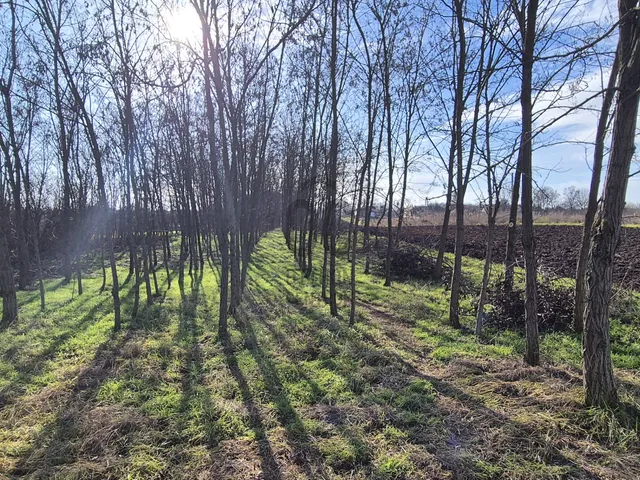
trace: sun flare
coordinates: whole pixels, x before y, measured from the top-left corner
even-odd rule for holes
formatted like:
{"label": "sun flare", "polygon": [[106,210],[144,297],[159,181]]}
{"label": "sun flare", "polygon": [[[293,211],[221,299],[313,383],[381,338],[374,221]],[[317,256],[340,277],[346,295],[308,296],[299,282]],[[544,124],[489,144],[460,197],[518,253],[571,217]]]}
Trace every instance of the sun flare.
{"label": "sun flare", "polygon": [[194,8],[190,5],[186,5],[167,12],[166,22],[169,35],[173,40],[184,42],[195,42],[201,37],[201,27],[200,20]]}

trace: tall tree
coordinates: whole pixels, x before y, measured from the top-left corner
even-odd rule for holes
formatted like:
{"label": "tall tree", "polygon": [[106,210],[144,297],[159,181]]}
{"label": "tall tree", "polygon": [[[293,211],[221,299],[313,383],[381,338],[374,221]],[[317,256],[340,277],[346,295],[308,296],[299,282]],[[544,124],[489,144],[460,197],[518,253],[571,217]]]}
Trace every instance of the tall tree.
{"label": "tall tree", "polygon": [[327,202],[326,211],[328,232],[329,266],[329,302],[331,315],[338,316],[336,282],[336,238],[337,234],[336,227],[337,203],[336,199],[337,191],[338,145],[338,103],[339,99],[338,82],[338,18],[339,0],[331,0],[331,45],[330,49],[331,115],[331,134],[330,147],[326,177],[326,186]]}
{"label": "tall tree", "polygon": [[618,399],[612,367],[609,325],[609,306],[612,288],[612,277],[615,254],[619,239],[630,168],[635,149],[636,129],[640,96],[640,25],[638,21],[638,0],[618,0],[619,21],[617,55],[618,59],[618,85],[616,93],[612,135],[612,146],[600,206],[591,230],[591,243],[587,264],[587,298],[584,323],[583,346],[585,401],[587,405],[603,406],[616,404]]}
{"label": "tall tree", "polygon": [[4,126],[6,130],[6,137],[1,141],[5,144],[2,149],[10,153],[5,155],[6,169],[8,173],[9,184],[13,201],[14,226],[17,248],[19,269],[18,282],[20,289],[25,289],[30,280],[30,262],[26,231],[27,222],[23,206],[23,182],[22,178],[23,172],[23,153],[21,149],[23,141],[18,122],[14,100],[21,97],[17,93],[16,77],[20,69],[18,50],[18,16],[16,4],[13,0],[9,0],[10,17],[9,40],[7,59],[0,81],[0,92],[3,102]]}
{"label": "tall tree", "polygon": [[533,183],[532,152],[533,113],[532,94],[533,72],[535,58],[536,20],[538,12],[538,0],[531,0],[519,7],[516,2],[511,3],[518,23],[522,50],[520,54],[521,68],[521,80],[520,103],[522,115],[522,129],[519,152],[518,169],[522,177],[522,242],[525,260],[525,313],[526,347],[525,359],[529,365],[538,365],[540,361],[539,352],[537,281],[537,271],[535,247],[535,240],[533,228]]}
{"label": "tall tree", "polygon": [[611,70],[606,90],[604,94],[596,132],[596,139],[594,149],[594,158],[592,166],[592,174],[580,248],[576,272],[575,301],[574,306],[573,329],[577,332],[582,332],[584,327],[584,313],[586,298],[586,270],[590,244],[591,232],[598,206],[599,189],[603,165],[605,144],[609,123],[611,106],[613,102],[619,67],[618,58],[616,54]]}

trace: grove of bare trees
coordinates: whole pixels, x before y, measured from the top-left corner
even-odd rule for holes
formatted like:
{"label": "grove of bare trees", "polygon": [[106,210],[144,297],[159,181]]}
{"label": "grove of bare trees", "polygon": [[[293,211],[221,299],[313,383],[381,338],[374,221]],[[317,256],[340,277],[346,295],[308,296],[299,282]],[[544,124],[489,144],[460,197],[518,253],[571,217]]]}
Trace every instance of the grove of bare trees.
{"label": "grove of bare trees", "polygon": [[[252,253],[264,233],[279,227],[303,275],[321,274],[321,292],[333,316],[341,316],[341,293],[349,297],[349,323],[357,321],[358,273],[368,273],[380,257],[384,286],[393,285],[392,262],[399,245],[415,172],[429,170],[442,194],[444,213],[435,277],[448,283],[449,314],[441,320],[458,329],[466,322],[461,300],[464,293],[465,205],[476,200],[485,208],[489,229],[482,287],[472,318],[480,339],[493,262],[491,257],[494,229],[506,195],[511,198],[503,280],[505,289],[513,289],[518,264],[524,268],[526,363],[539,365],[537,267],[534,214],[557,206],[586,215],[576,286],[575,331],[584,331],[584,380],[588,405],[612,405],[617,401],[609,337],[609,306],[612,293],[612,270],[636,140],[640,75],[640,36],[638,0],[620,0],[615,18],[593,16],[590,1],[508,0],[409,2],[398,0],[193,0],[184,3],[123,0],[8,0],[0,5],[1,118],[0,123],[0,291],[3,301],[3,328],[21,316],[15,292],[37,286],[43,309],[47,301],[43,278],[59,275],[63,282],[77,282],[78,295],[88,295],[81,282],[88,263],[99,263],[103,288],[112,291],[114,329],[119,330],[160,295],[156,271],[165,268],[170,286],[175,274],[180,287],[210,263],[219,271],[219,337],[226,342],[227,324],[243,301]],[[600,110],[594,125],[591,191],[573,185],[560,193],[543,184],[549,173],[539,171],[537,151],[558,142],[554,128],[581,110]],[[446,235],[455,228],[455,245],[449,274],[444,275]],[[344,293],[335,261],[344,252],[351,263]],[[177,30],[170,25],[176,11],[189,11],[194,23]],[[132,307],[124,309],[119,288],[128,281],[133,287]],[[515,243],[521,243],[525,262],[516,262]],[[372,228],[382,225],[386,234],[373,237]],[[607,170],[602,190],[599,185],[602,169]],[[586,81],[598,72],[601,83]],[[323,263],[313,262],[318,251]]]}

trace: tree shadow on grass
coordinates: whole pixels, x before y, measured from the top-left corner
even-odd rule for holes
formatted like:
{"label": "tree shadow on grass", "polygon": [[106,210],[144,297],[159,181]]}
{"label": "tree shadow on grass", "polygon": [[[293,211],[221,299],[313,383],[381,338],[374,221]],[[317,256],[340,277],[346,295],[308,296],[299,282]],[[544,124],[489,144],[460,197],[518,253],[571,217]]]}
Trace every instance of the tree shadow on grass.
{"label": "tree shadow on grass", "polygon": [[[437,426],[438,422],[417,425],[404,422],[407,418],[413,420],[415,404],[390,403],[384,395],[378,396],[377,391],[384,393],[376,384],[378,380],[372,378],[367,399],[360,397],[364,404],[373,401],[389,408],[390,421],[398,428],[406,432],[413,443],[427,449],[439,461],[443,468],[462,478],[475,477],[478,473],[478,466],[469,458],[460,457],[457,449],[476,448],[482,437],[477,428],[499,429],[509,436],[509,448],[515,448],[523,458],[533,462],[541,462],[550,467],[565,467],[576,476],[589,478],[593,475],[571,459],[562,454],[546,437],[530,425],[515,420],[490,408],[480,399],[462,390],[452,383],[429,374],[417,368],[383,343],[375,335],[359,332],[360,338],[355,338],[351,329],[342,322],[327,319],[325,313],[310,309],[300,302],[289,302],[289,306],[297,310],[299,314],[312,321],[312,325],[304,327],[314,331],[330,329],[336,334],[332,337],[323,337],[323,341],[333,343],[328,350],[352,356],[358,370],[371,361],[396,365],[395,375],[399,377],[400,383],[416,379],[427,381],[432,385],[437,395],[448,399],[444,404],[437,402],[429,407],[430,415],[444,420],[447,433],[441,432],[442,428]],[[273,278],[267,267],[256,269],[262,280],[276,285],[278,291],[293,295],[291,284],[279,278]],[[263,319],[263,323],[289,356],[294,355],[289,342],[272,324],[273,320]],[[414,356],[425,355],[406,342],[397,342],[400,338],[396,335],[386,335],[390,340]],[[464,421],[456,417],[455,411],[449,411],[452,399],[467,416],[475,418],[474,422]],[[258,290],[255,301],[269,305],[269,293],[263,293]],[[508,457],[508,452],[488,452],[498,460]],[[338,366],[333,370],[347,379],[350,375]],[[443,443],[440,447],[433,445],[434,441]],[[542,451],[542,459],[533,459]],[[269,367],[264,367],[265,373],[270,373]],[[331,368],[331,361],[324,362]],[[361,372],[352,372],[355,377]],[[457,432],[462,427],[466,432]]]}
{"label": "tree shadow on grass", "polygon": [[278,480],[283,478],[280,467],[276,459],[268,437],[266,433],[266,428],[263,421],[260,408],[255,401],[247,380],[238,364],[233,345],[231,345],[231,340],[226,336],[222,341],[224,350],[225,360],[231,374],[237,384],[241,394],[243,404],[249,416],[249,424],[254,434],[258,447],[258,451],[261,461],[261,465],[262,475],[265,480]]}
{"label": "tree shadow on grass", "polygon": [[[411,377],[428,381],[434,388],[438,395],[456,401],[465,409],[469,411],[473,422],[461,423],[446,410],[436,407],[436,412],[443,417],[451,417],[451,422],[447,427],[452,430],[450,434],[450,439],[447,443],[451,446],[465,448],[464,441],[477,441],[476,426],[486,427],[503,430],[509,433],[510,439],[509,448],[522,453],[524,457],[542,452],[542,458],[536,458],[536,462],[542,462],[549,466],[561,466],[568,467],[573,474],[578,474],[587,478],[591,478],[592,474],[579,465],[573,460],[564,455],[556,448],[549,444],[549,439],[530,425],[514,420],[505,414],[499,413],[489,407],[480,399],[462,390],[453,383],[428,374],[420,370],[396,353],[389,350],[375,338],[369,335],[366,339],[396,364],[402,367],[403,371]],[[472,465],[468,465],[456,459],[452,464],[451,460],[455,458],[449,455],[442,455],[436,449],[435,454],[447,468],[452,469],[456,474],[467,475],[472,475],[476,473]],[[458,429],[462,424],[469,429],[465,435],[455,434],[453,430]]]}
{"label": "tree shadow on grass", "polygon": [[[69,285],[70,282],[65,283],[64,278],[58,280],[51,285],[47,285],[47,278],[42,278],[45,282],[45,300],[46,298],[46,294],[57,291],[62,287]],[[22,305],[28,304],[37,300],[39,301],[40,293],[37,288],[33,290],[27,290],[28,294],[27,293],[18,304]]]}
{"label": "tree shadow on grass", "polygon": [[[203,388],[204,373],[203,364],[203,356],[200,343],[203,329],[197,320],[198,305],[201,301],[202,275],[196,271],[191,283],[191,292],[187,294],[182,283],[180,287],[181,299],[178,330],[176,340],[185,344],[186,352],[185,359],[182,367],[181,396],[179,410],[181,417],[181,430],[185,432],[188,428],[189,419],[193,414],[198,415],[203,425],[205,436],[205,441],[208,448],[214,447],[219,441],[215,421],[218,411],[214,408],[209,391]],[[204,315],[211,316],[207,308]],[[198,408],[199,412],[192,412]]]}
{"label": "tree shadow on grass", "polygon": [[[127,335],[112,335],[98,347],[92,361],[82,369],[72,387],[62,393],[65,399],[58,408],[55,419],[44,426],[30,448],[20,456],[21,458],[10,473],[18,477],[25,476],[33,476],[37,478],[51,478],[77,461],[87,460],[96,454],[104,454],[106,446],[86,438],[93,433],[97,433],[91,423],[91,413],[93,401],[100,387],[106,379],[113,375],[123,346],[131,337]],[[117,432],[124,436],[131,432],[135,425],[122,424],[123,431]]]}
{"label": "tree shadow on grass", "polygon": [[[53,412],[53,419],[48,422],[46,416],[41,430],[37,433],[28,450],[19,453],[19,458],[11,474],[17,476],[33,476],[37,478],[49,478],[59,474],[70,477],[87,475],[112,476],[112,470],[120,467],[130,444],[137,432],[144,429],[149,420],[133,409],[122,405],[105,405],[95,400],[102,385],[110,378],[116,376],[119,364],[124,360],[122,352],[126,345],[139,334],[134,328],[122,333],[111,333],[97,348],[91,361],[79,369],[75,380],[71,386],[62,385],[50,393],[51,397],[43,398],[46,403],[40,404],[40,394],[36,392],[33,398],[27,398],[24,402],[34,402],[36,410],[44,409],[43,416]],[[90,323],[98,312],[110,304],[111,297],[107,296],[85,314],[80,322],[73,325],[77,330],[66,332],[45,350],[47,355],[53,357],[66,339],[78,334],[77,326]],[[33,375],[18,380],[29,383],[39,369],[35,367]],[[49,357],[39,356],[35,365],[41,365]],[[123,298],[124,302],[130,301],[132,294],[131,288]]]}
{"label": "tree shadow on grass", "polygon": [[[45,348],[36,355],[29,356],[27,360],[13,365],[18,374],[11,382],[2,389],[0,395],[14,397],[14,391],[21,385],[27,385],[31,383],[34,378],[42,374],[44,364],[57,356],[62,346],[89,328],[95,319],[96,314],[104,310],[110,303],[110,297],[102,300],[91,308],[78,320],[71,320],[73,316],[69,316],[66,322],[67,326],[59,335],[53,336]],[[29,346],[19,345],[10,348],[3,354],[3,358],[10,360],[24,348]]]}
{"label": "tree shadow on grass", "polygon": [[[321,478],[324,473],[320,452],[315,447],[300,417],[287,396],[285,387],[280,378],[275,364],[268,353],[260,346],[253,324],[264,321],[260,307],[252,299],[254,291],[259,288],[255,283],[255,274],[267,276],[269,281],[275,283],[291,297],[295,297],[295,292],[287,282],[281,280],[278,276],[270,275],[261,262],[254,262],[248,277],[248,287],[246,291],[245,300],[236,313],[235,318],[235,325],[243,340],[242,346],[247,349],[257,365],[264,383],[268,397],[275,407],[276,418],[285,431],[287,442],[293,451],[293,462],[300,466],[309,479]],[[238,364],[236,349],[227,331],[222,340],[227,364],[240,390],[245,407],[250,416],[250,423],[258,442],[264,478],[275,480],[282,478],[282,473],[273,453],[260,412],[261,408],[253,396],[247,380]],[[317,396],[322,394],[320,387],[308,377],[303,375]]]}
{"label": "tree shadow on grass", "polygon": [[[280,424],[285,430],[287,441],[293,450],[293,461],[303,469],[307,477],[311,479],[319,478],[323,473],[323,467],[320,453],[315,446],[297,412],[291,403],[286,393],[286,389],[279,376],[278,371],[273,361],[260,345],[252,324],[256,320],[252,311],[242,304],[235,317],[236,326],[242,336],[245,346],[255,361],[263,378],[268,395],[274,406],[277,419]],[[247,399],[252,410],[257,411],[247,383],[237,365],[235,356],[227,343],[227,362],[243,393],[243,398]],[[276,479],[280,477],[276,469],[276,474],[270,478]]]}
{"label": "tree shadow on grass", "polygon": [[[87,293],[67,302],[57,313],[58,317],[63,318],[61,323],[55,322],[54,326],[58,328],[63,327],[63,331],[56,335],[47,335],[47,346],[36,355],[31,355],[26,361],[13,365],[19,374],[11,383],[3,388],[3,393],[12,390],[16,385],[29,383],[33,378],[41,373],[43,363],[55,357],[63,345],[88,329],[98,314],[106,314],[112,310],[112,296],[106,294],[93,306],[78,319],[72,314],[81,309],[94,298],[88,291]],[[166,296],[167,290],[163,288],[159,305],[152,304],[151,307],[143,307],[136,318],[124,322],[126,326],[136,329],[159,329],[166,326],[167,317],[161,306],[162,302]],[[28,346],[23,343],[17,343],[4,351],[2,355],[3,359],[10,361]],[[123,314],[126,317],[131,307],[133,295],[133,289],[129,288],[121,299]],[[38,320],[34,319],[29,325],[17,324],[11,327],[23,334],[40,326]],[[166,278],[160,287],[164,287],[168,284]],[[69,310],[67,315],[61,314],[64,310]]]}
{"label": "tree shadow on grass", "polygon": [[[251,317],[264,328],[269,332],[269,334],[291,359],[297,360],[295,350],[286,336],[280,331],[276,327],[269,319],[269,313],[263,308],[262,304],[275,305],[266,298],[257,298],[253,290],[248,288],[246,301],[248,306],[252,312]],[[327,392],[322,388],[296,363],[295,367],[298,374],[310,387],[314,398],[321,399]]]}
{"label": "tree shadow on grass", "polygon": [[[192,282],[192,287],[190,296],[185,294],[184,288],[181,288],[181,309],[179,335],[188,345],[188,351],[184,368],[184,373],[182,387],[183,394],[180,407],[181,412],[186,416],[198,388],[202,384],[204,375],[203,366],[203,358],[200,346],[200,338],[203,334],[203,327],[196,322],[198,303],[204,303],[204,324],[212,329],[214,323],[211,311],[205,298],[201,298],[200,293],[203,272],[199,269],[195,272]],[[283,476],[269,441],[259,407],[256,402],[251,392],[250,386],[239,365],[231,339],[227,331],[220,340],[222,345],[226,363],[232,376],[238,385],[244,406],[249,416],[249,423],[257,443],[261,463],[262,477],[266,480],[280,480]],[[213,420],[220,414],[213,406],[208,391],[200,391],[205,412],[204,421],[210,423],[204,427],[210,434],[208,438],[209,447],[214,447],[220,442],[222,434]],[[214,278],[219,282],[219,270],[209,261]]]}
{"label": "tree shadow on grass", "polygon": [[[167,276],[158,286],[160,291],[159,295],[153,295],[153,299],[150,305],[145,304],[135,317],[131,318],[129,322],[128,327],[135,330],[152,330],[157,331],[162,330],[168,326],[170,319],[167,311],[164,307],[164,303],[169,289]],[[133,295],[133,287],[129,292],[127,299],[130,299]]]}

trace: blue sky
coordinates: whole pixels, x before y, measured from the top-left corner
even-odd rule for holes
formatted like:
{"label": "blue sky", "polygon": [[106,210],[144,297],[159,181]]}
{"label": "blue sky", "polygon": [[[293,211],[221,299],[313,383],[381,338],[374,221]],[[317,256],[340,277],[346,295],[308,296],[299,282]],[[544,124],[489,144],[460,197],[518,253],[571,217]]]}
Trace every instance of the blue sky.
{"label": "blue sky", "polygon": [[[591,178],[591,165],[593,158],[593,144],[602,98],[598,96],[585,104],[583,109],[577,110],[558,121],[534,142],[534,154],[533,159],[535,180],[540,185],[552,187],[561,193],[568,185],[588,189]],[[605,87],[611,70],[606,63],[601,67],[596,64],[589,65],[577,88],[568,85],[562,88],[559,95],[549,92],[549,95],[541,94],[534,108],[534,116],[536,111],[543,113],[534,125],[534,129],[553,120],[565,111],[561,107],[545,111],[551,103],[563,98],[556,106],[568,107],[582,103]],[[442,183],[428,168],[422,168],[410,174],[408,199],[415,204],[423,204],[425,197],[435,198],[443,194]],[[572,12],[583,21],[595,22],[601,25],[611,25],[617,14],[615,2],[604,0],[577,0],[577,4],[572,4]],[[627,202],[640,204],[640,175],[630,178],[627,193]],[[522,116],[517,103],[506,112],[504,117],[516,123]],[[481,184],[471,186],[467,194],[467,202],[475,202],[477,197],[473,190],[484,192],[486,187]],[[615,34],[602,45],[611,51],[615,48]],[[640,169],[640,160],[632,168],[632,173]],[[442,139],[447,145],[449,140]]]}
{"label": "blue sky", "polygon": [[[582,144],[574,142],[594,142],[597,117],[594,112],[582,111],[571,115],[557,127],[553,129],[554,138],[567,141],[564,143],[540,148],[535,150],[533,160],[538,184],[552,187],[560,192],[570,185],[588,189],[591,179],[591,165],[593,158],[593,146],[587,143]],[[410,200],[415,204],[422,204],[425,197],[436,197],[442,193],[442,189],[437,186],[431,186],[435,178],[433,174],[426,169],[422,169],[411,174],[409,182],[411,191]],[[630,178],[627,193],[627,203],[640,204],[640,175]],[[468,194],[470,203],[475,201],[475,196],[472,189]],[[636,162],[632,169],[632,173],[640,169],[640,163]]]}
{"label": "blue sky", "polygon": [[[567,142],[549,146],[536,149],[534,153],[534,168],[537,173],[536,181],[540,185],[550,186],[561,192],[570,185],[588,189],[591,176],[590,166],[593,154],[592,143],[595,137],[595,131],[601,99],[597,98],[589,103],[586,110],[581,110],[569,115],[549,130],[547,137],[551,136],[557,142]],[[425,197],[437,197],[443,193],[440,183],[426,167],[410,173],[408,199],[412,204],[423,204]],[[172,36],[184,41],[199,41],[199,21],[192,7],[186,6],[169,16],[168,27]],[[579,5],[582,11],[581,15],[582,21],[593,21],[606,24],[615,16],[615,3],[605,0],[579,0]],[[578,103],[594,92],[601,90],[610,73],[606,68],[602,72],[598,69],[586,78],[582,90],[569,100]],[[640,175],[630,179],[626,200],[631,203],[640,203]],[[507,115],[516,122],[521,114],[516,104]],[[545,122],[559,113],[555,111],[545,115],[541,120]],[[474,188],[470,188],[468,201],[475,201]],[[541,98],[537,108],[543,108],[545,99]],[[485,187],[477,184],[476,189]],[[384,175],[381,184],[386,183]],[[444,144],[448,144],[448,140],[444,139]]]}

